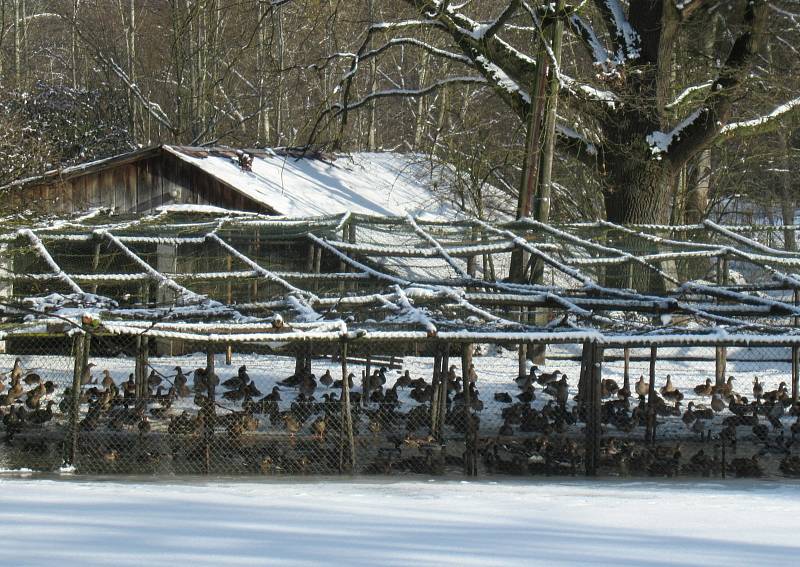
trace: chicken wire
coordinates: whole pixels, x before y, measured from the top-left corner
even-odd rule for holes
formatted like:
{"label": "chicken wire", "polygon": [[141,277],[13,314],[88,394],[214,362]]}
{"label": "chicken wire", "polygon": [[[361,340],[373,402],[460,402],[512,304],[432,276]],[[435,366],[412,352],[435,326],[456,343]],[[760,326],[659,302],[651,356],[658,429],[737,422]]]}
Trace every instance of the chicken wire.
{"label": "chicken wire", "polygon": [[[15,381],[26,386],[16,399],[0,398],[4,437],[0,457],[3,468],[54,471],[67,467],[78,474],[213,475],[333,475],[337,474],[515,476],[557,475],[695,477],[792,477],[800,474],[796,437],[800,430],[800,411],[793,385],[792,347],[727,347],[721,372],[718,347],[603,348],[594,343],[549,345],[544,361],[520,360],[519,344],[461,344],[438,341],[393,342],[299,343],[288,344],[176,342],[146,335],[95,335],[58,337],[20,337],[4,343],[5,392]],[[353,381],[344,389],[343,370]],[[78,383],[77,406],[71,392]]]}

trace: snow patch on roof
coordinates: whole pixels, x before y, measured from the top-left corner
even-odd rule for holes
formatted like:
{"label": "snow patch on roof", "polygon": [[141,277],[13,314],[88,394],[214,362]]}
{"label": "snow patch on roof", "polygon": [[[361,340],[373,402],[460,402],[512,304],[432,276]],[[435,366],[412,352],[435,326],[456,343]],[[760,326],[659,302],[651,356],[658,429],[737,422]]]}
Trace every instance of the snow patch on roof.
{"label": "snow patch on roof", "polygon": [[433,180],[426,178],[420,156],[395,153],[358,153],[340,157],[332,162],[317,159],[272,155],[254,155],[250,171],[243,169],[236,159],[214,153],[204,157],[184,154],[180,148],[165,146],[165,149],[180,159],[197,167],[250,198],[266,205],[283,215],[297,217],[338,214],[348,211],[386,216],[411,214],[418,217],[451,218],[456,214],[449,206],[439,201],[430,190]]}

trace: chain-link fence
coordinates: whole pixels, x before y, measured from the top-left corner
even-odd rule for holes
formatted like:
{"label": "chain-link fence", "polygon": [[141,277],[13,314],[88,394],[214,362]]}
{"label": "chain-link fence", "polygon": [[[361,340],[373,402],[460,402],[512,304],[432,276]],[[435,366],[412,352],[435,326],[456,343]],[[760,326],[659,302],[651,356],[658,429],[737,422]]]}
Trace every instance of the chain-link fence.
{"label": "chain-link fence", "polygon": [[447,343],[439,340],[264,343],[194,343],[142,335],[91,335],[15,337],[3,343],[0,407],[3,417],[0,467],[8,469],[56,470],[67,464],[80,474],[153,474],[267,475],[338,474],[559,475],[734,477],[751,476],[800,476],[800,448],[793,443],[800,430],[800,406],[797,402],[796,347],[603,347],[595,343],[549,345],[545,352],[531,345],[521,353],[518,345]]}

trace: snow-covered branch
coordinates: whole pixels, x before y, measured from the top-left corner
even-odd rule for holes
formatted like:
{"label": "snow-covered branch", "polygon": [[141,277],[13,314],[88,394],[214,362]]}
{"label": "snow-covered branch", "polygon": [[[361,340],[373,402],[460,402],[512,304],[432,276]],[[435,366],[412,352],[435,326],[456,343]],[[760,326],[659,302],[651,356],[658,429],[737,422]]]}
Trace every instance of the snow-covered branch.
{"label": "snow-covered branch", "polygon": [[796,114],[800,113],[800,96],[783,103],[776,107],[769,113],[757,118],[730,123],[721,128],[719,138],[724,139],[730,138],[735,136],[752,135],[771,132],[780,127],[781,120],[790,118]]}

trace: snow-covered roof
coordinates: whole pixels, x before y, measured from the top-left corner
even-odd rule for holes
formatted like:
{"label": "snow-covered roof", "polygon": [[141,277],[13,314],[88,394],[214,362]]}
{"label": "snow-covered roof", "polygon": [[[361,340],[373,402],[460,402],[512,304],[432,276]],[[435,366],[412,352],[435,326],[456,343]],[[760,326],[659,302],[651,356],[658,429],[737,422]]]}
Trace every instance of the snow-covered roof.
{"label": "snow-covered roof", "polygon": [[[251,200],[280,215],[300,217],[350,212],[386,216],[411,214],[423,218],[453,218],[457,211],[435,195],[432,190],[443,170],[431,167],[423,155],[392,152],[360,152],[336,155],[304,154],[289,150],[237,150],[222,147],[212,148],[163,145],[53,171],[34,177],[19,180],[1,189],[63,180],[151,157],[163,152],[198,169]],[[246,168],[240,164],[240,156],[245,156],[250,163]]]}
{"label": "snow-covered roof", "polygon": [[440,218],[452,217],[456,212],[435,197],[430,190],[431,178],[420,155],[392,152],[359,152],[328,159],[313,157],[300,157],[272,152],[246,152],[253,159],[249,171],[243,169],[229,152],[188,150],[174,146],[164,146],[166,150],[185,162],[193,165],[257,202],[267,205],[282,215],[300,217],[343,213],[348,210],[357,213],[389,216],[410,214],[423,217]]}

